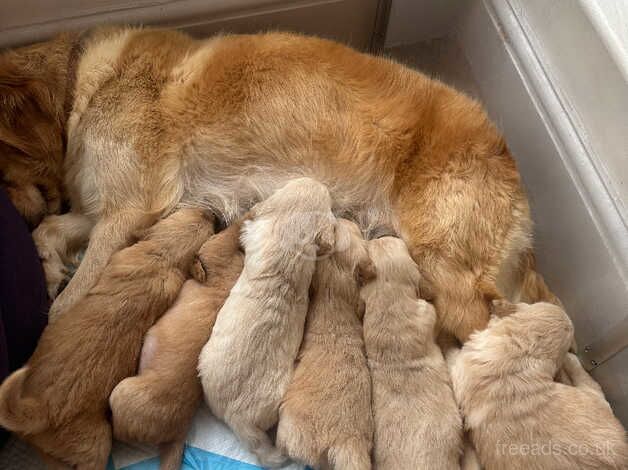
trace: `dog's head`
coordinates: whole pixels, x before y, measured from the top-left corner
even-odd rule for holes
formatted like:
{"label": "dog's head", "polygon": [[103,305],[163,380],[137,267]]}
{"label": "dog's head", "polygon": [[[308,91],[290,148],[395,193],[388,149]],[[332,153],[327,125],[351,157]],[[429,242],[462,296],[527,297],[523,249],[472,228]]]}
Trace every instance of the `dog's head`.
{"label": "dog's head", "polygon": [[363,285],[376,277],[375,267],[370,257],[366,243],[357,224],[351,221],[344,219],[338,219],[335,225],[335,237],[332,255],[341,266],[346,269],[352,271],[359,286]]}
{"label": "dog's head", "polygon": [[47,42],[0,53],[0,185],[4,187],[15,206],[31,226],[35,226],[45,214],[59,212],[62,202],[63,160],[65,149],[66,94],[68,93],[70,52],[77,37],[71,34],[65,34]]}
{"label": "dog's head", "polygon": [[[323,184],[311,178],[302,177],[289,180],[285,185],[274,192],[271,196],[254,206],[250,212],[256,228],[249,230],[250,225],[245,224],[244,244],[259,245],[254,251],[266,244],[270,243],[274,244],[277,250],[281,250],[288,256],[324,257],[333,252],[335,218],[331,210],[332,206],[332,200],[328,188]],[[259,236],[252,236],[255,232]]]}
{"label": "dog's head", "polygon": [[395,284],[408,286],[416,290],[417,296],[419,296],[419,286],[421,282],[421,276],[418,267],[410,255],[406,245],[400,238],[389,236],[385,236],[368,242],[368,248],[370,257],[375,267],[377,277]]}
{"label": "dog's head", "polygon": [[512,354],[520,353],[538,359],[550,360],[557,366],[562,363],[564,356],[574,343],[574,329],[571,321],[564,310],[559,306],[544,302],[529,304],[523,303],[513,304],[503,300],[493,302],[492,310],[495,317],[488,326],[492,333],[507,339],[510,344],[517,345]]}
{"label": "dog's head", "polygon": [[[238,272],[242,270],[244,259],[244,252],[240,242],[240,233],[243,219],[232,224],[224,230],[210,238],[201,246],[191,267],[191,276],[197,281],[204,284],[212,280],[212,277],[224,275],[225,270],[230,269]],[[220,282],[215,278],[213,282]]]}

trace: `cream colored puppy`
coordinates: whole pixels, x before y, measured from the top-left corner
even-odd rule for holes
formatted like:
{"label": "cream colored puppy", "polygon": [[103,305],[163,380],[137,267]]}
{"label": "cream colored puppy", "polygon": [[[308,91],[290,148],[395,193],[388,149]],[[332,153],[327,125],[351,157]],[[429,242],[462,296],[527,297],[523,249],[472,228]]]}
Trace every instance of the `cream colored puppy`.
{"label": "cream colored puppy", "polygon": [[[454,391],[465,417],[465,423],[482,465],[488,470],[628,469],[628,445],[624,428],[615,417],[600,388],[583,369],[577,358],[567,352],[573,340],[573,325],[561,307],[547,303],[515,304],[499,301],[494,304],[495,314],[504,318],[493,317],[486,330],[474,333],[456,358],[452,368]],[[555,382],[554,378],[562,365],[573,386]]]}
{"label": "cream colored puppy", "polygon": [[341,218],[336,225],[336,241],[333,253],[328,257],[318,261],[312,281],[310,307],[308,311],[304,337],[293,379],[281,405],[276,445],[289,456],[310,466],[343,470],[369,470],[371,466],[371,452],[373,436],[373,425],[371,403],[371,382],[365,354],[361,320],[364,312],[359,292],[361,282],[375,275],[364,240],[357,225]]}
{"label": "cream colored puppy", "polygon": [[318,249],[330,249],[334,240],[334,218],[331,212],[331,197],[325,186],[309,178],[294,179],[266,200],[255,206],[252,211],[252,219],[244,223],[241,238],[246,254],[243,271],[218,315],[211,337],[202,350],[199,360],[199,371],[207,403],[216,417],[224,420],[240,438],[257,455],[263,466],[278,466],[286,459],[272,444],[266,431],[277,423],[279,406],[291,379],[294,363],[303,335],[304,324],[309,301],[308,291],[314,270]]}
{"label": "cream colored puppy", "polygon": [[376,279],[362,288],[361,295],[366,305],[364,321],[364,336],[373,389],[373,409],[375,421],[374,456],[375,468],[381,470],[458,469],[462,444],[462,420],[454,398],[447,366],[435,339],[436,314],[432,305],[420,299],[418,290],[420,274],[403,241],[394,237],[384,237],[368,242],[369,253],[376,270]]}

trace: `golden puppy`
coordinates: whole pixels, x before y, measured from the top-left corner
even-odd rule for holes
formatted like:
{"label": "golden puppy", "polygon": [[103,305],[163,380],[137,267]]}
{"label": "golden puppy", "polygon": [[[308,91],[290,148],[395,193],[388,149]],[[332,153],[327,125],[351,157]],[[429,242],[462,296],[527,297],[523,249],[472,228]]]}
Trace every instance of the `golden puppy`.
{"label": "golden puppy", "polygon": [[[495,314],[504,318],[493,317],[486,330],[474,334],[461,350],[452,367],[452,377],[455,393],[465,417],[465,423],[482,465],[488,470],[605,469],[628,469],[628,445],[624,428],[615,417],[600,388],[583,369],[575,356],[567,353],[573,339],[573,325],[561,307],[549,303],[519,304],[497,301],[494,306]],[[554,378],[561,365],[574,386],[554,382]]]}
{"label": "golden puppy", "polygon": [[253,220],[244,222],[241,239],[246,253],[244,268],[229,297],[220,311],[210,339],[201,352],[198,366],[206,400],[214,415],[226,422],[239,437],[258,457],[264,466],[278,466],[286,460],[272,444],[266,431],[277,423],[279,407],[292,376],[293,366],[302,338],[308,303],[308,291],[314,269],[318,249],[329,249],[333,243],[333,220],[330,194],[325,186],[309,178],[294,179],[266,200],[255,206],[252,211]]}
{"label": "golden puppy", "polygon": [[305,332],[293,378],[281,405],[277,435],[277,447],[292,458],[318,468],[349,469],[363,470],[371,468],[370,452],[372,447],[373,431],[370,378],[365,355],[361,321],[363,310],[359,294],[359,282],[374,275],[364,240],[357,225],[341,218],[337,223],[334,251],[330,256],[319,260],[312,281],[310,307],[308,311]]}
{"label": "golden puppy", "polygon": [[176,302],[148,332],[144,342],[137,376],[128,378],[119,383],[111,394],[110,403],[113,416],[114,437],[122,440],[144,442],[161,446],[161,469],[176,470],[181,466],[181,457],[188,428],[202,396],[202,390],[197,371],[198,358],[202,348],[209,339],[217,314],[241,272],[245,256],[240,249],[240,223],[235,223],[203,244],[193,267],[194,280],[186,281]]}
{"label": "golden puppy", "polygon": [[153,226],[142,241],[115,254],[108,264],[97,284],[68,312],[46,328],[33,355],[25,366],[7,378],[0,388],[0,425],[16,433],[39,449],[50,460],[69,465],[80,470],[95,470],[105,468],[111,446],[111,427],[107,418],[109,394],[122,379],[135,373],[144,335],[151,326],[167,309],[177,296],[195,253],[212,232],[212,221],[202,210],[182,209]]}
{"label": "golden puppy", "polygon": [[63,277],[63,266],[55,260],[73,259],[70,251],[76,240],[90,239],[79,269],[52,305],[52,316],[67,309],[94,285],[111,255],[129,244],[129,236],[142,224],[137,208],[147,206],[165,213],[180,204],[199,204],[230,221],[296,176],[310,176],[329,185],[338,213],[350,213],[364,230],[390,223],[403,233],[410,252],[430,286],[441,325],[461,339],[486,326],[489,315],[487,299],[512,296],[523,289],[522,298],[536,300],[540,294],[531,256],[532,234],[528,205],[514,161],[500,133],[487,117],[480,104],[441,83],[385,58],[362,54],[335,42],[293,34],[223,35],[199,41],[177,31],[109,26],[0,54],[0,184],[6,185],[23,215],[33,220],[50,211],[42,199],[56,200],[57,186],[63,181],[73,209],[72,217],[53,218],[45,233],[57,239],[42,243],[47,278],[54,282]]}
{"label": "golden puppy", "polygon": [[362,288],[361,294],[366,306],[364,321],[364,337],[373,386],[373,409],[375,425],[374,452],[374,467],[381,470],[450,469],[458,468],[462,449],[462,421],[452,390],[448,369],[442,354],[435,341],[436,314],[432,305],[419,298],[420,274],[403,241],[392,236],[369,241],[368,248],[377,273],[376,279]]}

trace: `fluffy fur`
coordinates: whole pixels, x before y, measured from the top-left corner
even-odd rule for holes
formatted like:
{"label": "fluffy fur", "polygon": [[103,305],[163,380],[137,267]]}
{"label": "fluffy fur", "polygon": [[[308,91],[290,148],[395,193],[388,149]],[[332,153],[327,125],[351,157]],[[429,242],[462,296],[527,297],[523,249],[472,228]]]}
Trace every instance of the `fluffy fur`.
{"label": "fluffy fur", "polygon": [[356,224],[340,218],[336,224],[335,244],[332,254],[318,261],[312,281],[310,306],[308,311],[305,332],[293,378],[281,405],[277,435],[277,447],[292,458],[314,467],[344,470],[366,470],[371,468],[370,454],[372,446],[373,431],[370,378],[365,355],[361,320],[364,308],[359,296],[360,281],[372,277],[374,273],[364,241]]}
{"label": "fluffy fur", "polygon": [[[442,326],[464,340],[472,331],[486,327],[489,315],[487,299],[531,294],[538,295],[533,263],[521,262],[531,251],[531,226],[528,206],[514,162],[502,138],[478,103],[441,83],[384,58],[362,54],[334,42],[285,33],[221,36],[199,41],[174,31],[108,27],[93,30],[83,36],[75,73],[69,73],[67,56],[77,41],[63,38],[37,46],[38,57],[61,57],[46,61],[46,74],[37,83],[57,104],[55,109],[41,108],[41,116],[26,115],[27,103],[37,99],[36,91],[21,86],[21,77],[34,69],[33,49],[20,49],[2,56],[0,73],[3,95],[15,105],[0,107],[0,114],[14,125],[1,127],[0,141],[8,145],[46,117],[55,124],[46,142],[67,142],[66,160],[53,159],[54,174],[63,176],[74,214],[83,216],[91,230],[76,225],[90,241],[80,267],[52,307],[52,315],[67,309],[95,283],[112,253],[127,245],[144,209],[165,212],[181,203],[209,208],[230,221],[295,176],[312,176],[329,186],[338,214],[351,214],[365,231],[384,225],[395,227],[407,243],[432,297]],[[8,173],[31,168],[23,151],[9,162],[0,149],[4,180],[15,182]],[[67,121],[59,123],[59,110],[65,88],[70,89]],[[25,194],[32,190],[31,175],[22,183],[11,183]],[[49,280],[63,275],[47,271],[63,269],[56,263],[45,263]],[[65,249],[73,244],[54,240],[44,245]],[[65,231],[48,231],[62,238]],[[21,203],[24,214],[32,210]],[[61,252],[60,259],[73,257]]]}
{"label": "fluffy fur", "polygon": [[0,54],[0,182],[7,190],[12,201],[31,227],[36,226],[45,215],[59,212],[63,199],[63,166],[66,124],[69,112],[65,104],[72,105],[70,75],[73,68],[73,46],[78,43],[78,34],[62,34],[53,40]]}
{"label": "fluffy fur", "polygon": [[[628,444],[624,429],[614,415],[599,386],[583,369],[576,356],[567,353],[573,338],[573,328],[570,320],[560,307],[548,303],[526,304],[511,304],[500,300],[495,306],[496,316],[485,331],[475,333],[464,346],[452,366],[452,376],[455,394],[465,417],[465,423],[482,465],[488,470],[607,469],[624,469],[628,467]],[[573,386],[555,382],[554,377],[562,365]]]}
{"label": "fluffy fur", "polygon": [[377,273],[375,280],[363,287],[361,293],[366,305],[364,321],[364,337],[373,386],[373,409],[375,424],[374,455],[374,467],[381,470],[448,469],[458,468],[462,449],[462,419],[454,398],[448,370],[442,354],[435,341],[436,314],[432,305],[419,298],[420,274],[403,241],[392,236],[369,241],[368,248]]}
{"label": "fluffy fur", "polygon": [[197,371],[198,358],[202,348],[209,339],[217,314],[241,272],[245,256],[239,247],[240,223],[234,223],[225,230],[211,238],[201,247],[192,271],[196,280],[186,281],[176,302],[148,332],[143,345],[138,374],[119,383],[111,394],[110,403],[113,416],[114,435],[117,439],[161,445],[160,457],[162,470],[176,470],[180,468],[185,439],[190,423],[202,397],[202,390]]}
{"label": "fluffy fur", "polygon": [[111,427],[107,418],[109,394],[121,380],[135,373],[144,334],[167,309],[177,296],[196,251],[212,232],[212,222],[201,210],[183,209],[159,222],[149,230],[144,240],[114,255],[97,284],[68,312],[46,328],[33,355],[25,366],[7,378],[0,388],[0,425],[16,433],[39,449],[49,460],[72,466],[79,470],[105,469],[111,446]]}
{"label": "fluffy fur", "polygon": [[284,462],[285,458],[272,444],[266,431],[277,423],[280,403],[289,384],[302,336],[308,304],[308,292],[319,247],[328,251],[334,242],[333,219],[330,194],[325,186],[308,178],[300,178],[290,182],[252,210],[253,221],[244,221],[241,238],[246,254],[244,268],[219,314],[211,336],[201,353],[198,366],[206,401],[214,415],[226,422],[240,438],[258,457],[264,466],[276,466]]}

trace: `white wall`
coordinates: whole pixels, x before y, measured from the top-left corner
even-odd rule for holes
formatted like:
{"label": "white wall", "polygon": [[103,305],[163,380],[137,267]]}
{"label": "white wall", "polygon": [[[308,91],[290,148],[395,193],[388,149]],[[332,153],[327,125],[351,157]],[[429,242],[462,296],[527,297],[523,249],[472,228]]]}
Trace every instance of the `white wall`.
{"label": "white wall", "polygon": [[441,37],[451,30],[456,16],[460,11],[460,7],[467,0],[392,0],[385,44],[386,48],[404,45]]}

